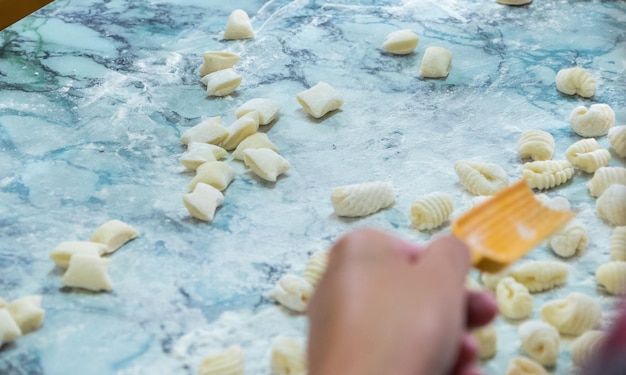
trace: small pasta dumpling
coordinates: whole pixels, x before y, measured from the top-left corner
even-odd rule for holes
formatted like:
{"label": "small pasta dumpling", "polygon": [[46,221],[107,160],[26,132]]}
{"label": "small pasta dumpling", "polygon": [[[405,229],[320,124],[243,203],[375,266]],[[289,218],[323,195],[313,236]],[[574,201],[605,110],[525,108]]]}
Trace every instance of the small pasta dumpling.
{"label": "small pasta dumpling", "polygon": [[305,279],[295,275],[287,274],[282,277],[272,291],[270,292],[269,297],[276,301],[283,306],[295,312],[305,312],[309,301],[314,291],[313,286]]}
{"label": "small pasta dumpling", "polygon": [[18,325],[10,313],[6,308],[0,308],[0,349],[3,344],[12,342],[23,335]]}
{"label": "small pasta dumpling", "polygon": [[560,336],[558,331],[551,325],[539,320],[531,320],[520,325],[518,332],[521,343],[522,350],[528,354],[532,359],[545,366],[552,366],[556,364],[560,351]]}
{"label": "small pasta dumpling", "polygon": [[361,217],[369,215],[391,206],[395,203],[395,195],[392,184],[378,181],[365,183],[349,185],[334,188],[331,194],[331,200],[335,214],[338,216],[349,217]]}
{"label": "small pasta dumpling", "polygon": [[106,222],[96,229],[91,237],[90,241],[103,244],[107,247],[105,254],[109,254],[114,252],[127,242],[136,238],[140,233],[132,226],[119,220],[114,219]]}
{"label": "small pasta dumpling", "polygon": [[106,245],[90,241],[65,241],[58,244],[53,250],[50,255],[51,260],[58,266],[61,268],[66,269],[69,265],[71,257],[76,254],[88,254],[98,256],[105,254],[108,250]]}
{"label": "small pasta dumpling", "polygon": [[531,0],[497,0],[498,3],[506,5],[519,6],[525,5],[530,3],[533,1]]}
{"label": "small pasta dumpling", "polygon": [[496,353],[497,349],[497,334],[494,323],[478,328],[474,329],[470,332],[477,344],[478,348],[478,357],[483,360],[493,357]]}
{"label": "small pasta dumpling", "polygon": [[611,127],[615,124],[615,114],[612,108],[606,104],[592,104],[588,109],[584,106],[579,106],[573,109],[570,115],[570,123],[572,130],[582,137],[596,137],[606,135]]}
{"label": "small pasta dumpling", "polygon": [[278,152],[278,148],[270,141],[266,133],[254,133],[241,141],[235,150],[232,154],[233,158],[237,160],[244,160],[244,151],[248,149],[253,149],[266,148]]}
{"label": "small pasta dumpling", "polygon": [[595,274],[598,283],[602,284],[610,294],[619,295],[626,294],[626,261],[612,261],[598,267]]}
{"label": "small pasta dumpling", "polygon": [[506,373],[505,375],[548,375],[548,373],[543,366],[536,362],[528,358],[524,357],[515,357],[509,361]]}
{"label": "small pasta dumpling", "polygon": [[588,183],[589,190],[592,197],[599,197],[611,184],[617,184],[626,185],[626,168],[620,167],[603,167],[598,169]]}
{"label": "small pasta dumpling", "polygon": [[518,152],[520,159],[532,159],[533,161],[550,160],[554,152],[555,146],[555,142],[553,137],[550,133],[540,130],[530,130],[523,133],[518,144]]}
{"label": "small pasta dumpling", "polygon": [[208,74],[221,70],[231,68],[240,60],[240,56],[229,52],[210,51],[203,53],[203,57],[204,63],[199,67],[199,72],[202,77],[206,76]]}
{"label": "small pasta dumpling", "polygon": [[240,85],[242,80],[242,76],[238,74],[234,68],[227,68],[206,75],[201,78],[201,82],[206,86],[206,95],[220,97],[228,95],[235,91]]}
{"label": "small pasta dumpling", "polygon": [[219,353],[211,354],[205,357],[198,367],[198,375],[244,375],[244,358],[242,349],[238,346],[231,346],[224,351]]}
{"label": "small pasta dumpling", "polygon": [[535,197],[541,204],[553,210],[558,211],[568,211],[571,209],[571,205],[567,198],[558,196],[551,198],[545,194],[541,193],[542,194],[536,194]]}
{"label": "small pasta dumpling", "polygon": [[493,195],[509,185],[508,176],[502,167],[493,163],[483,163],[467,161],[457,161],[454,165],[454,169],[462,184],[471,194],[478,195]]}
{"label": "small pasta dumpling", "polygon": [[254,111],[244,115],[235,121],[228,129],[228,135],[223,141],[221,145],[225,150],[233,150],[246,138],[256,133],[259,127],[259,121],[258,112]]}
{"label": "small pasta dumpling", "polygon": [[578,252],[581,252],[585,250],[588,244],[588,234],[586,229],[581,220],[573,219],[562,228],[557,231],[549,240],[549,247],[559,256],[566,258],[573,256]]}
{"label": "small pasta dumpling", "polygon": [[184,132],[181,137],[181,142],[186,145],[190,144],[192,142],[196,142],[207,143],[217,145],[221,143],[228,135],[228,131],[221,123],[221,117],[217,116],[206,119]]}
{"label": "small pasta dumpling", "polygon": [[553,261],[527,261],[516,268],[512,273],[512,277],[518,282],[527,287],[530,292],[539,292],[554,288],[565,283],[569,274],[569,266],[565,263]]}
{"label": "small pasta dumpling", "polygon": [[17,324],[20,328],[22,334],[27,334],[39,328],[44,320],[45,310],[41,308],[42,295],[33,295],[24,297],[11,301],[6,307]]}
{"label": "small pasta dumpling", "polygon": [[317,119],[318,119],[330,112],[339,109],[343,104],[343,100],[339,92],[325,82],[320,82],[312,87],[297,94],[296,99],[309,115]]}
{"label": "small pasta dumpling", "polygon": [[112,290],[112,283],[107,272],[111,260],[102,258],[96,255],[88,254],[74,254],[70,259],[69,266],[61,280],[62,285],[70,287],[80,288],[90,290],[95,292]]}
{"label": "small pasta dumpling", "polygon": [[584,333],[573,342],[571,348],[572,362],[577,366],[582,367],[586,367],[598,351],[606,338],[606,333],[598,330],[591,330]]}
{"label": "small pasta dumpling", "polygon": [[619,226],[614,228],[610,240],[609,247],[611,260],[616,261],[626,261],[626,226]]}
{"label": "small pasta dumpling", "polygon": [[512,269],[506,268],[500,272],[494,273],[489,273],[485,272],[481,273],[481,281],[483,286],[491,290],[496,290],[497,286],[503,279],[511,276]]}
{"label": "small pasta dumpling", "polygon": [[614,184],[607,188],[597,200],[596,205],[598,216],[607,221],[612,225],[621,226],[626,225],[626,185]]}
{"label": "small pasta dumpling", "polygon": [[563,334],[572,335],[576,336],[588,330],[593,328],[600,322],[602,315],[602,310],[599,302],[595,299],[585,294],[577,292],[572,292],[562,299],[556,299],[548,302],[543,305],[540,312],[542,319],[554,327]]}
{"label": "small pasta dumpling", "polygon": [[428,78],[443,78],[447,77],[451,69],[452,59],[452,52],[449,50],[442,47],[434,46],[429,46],[425,51],[421,63],[419,73],[421,77]]}
{"label": "small pasta dumpling", "polygon": [[217,161],[226,157],[227,151],[216,145],[198,142],[192,142],[188,144],[187,150],[183,155],[179,157],[179,162],[189,170],[196,170],[198,166],[204,163],[212,161]]}
{"label": "small pasta dumpling", "polygon": [[315,287],[319,282],[324,274],[328,263],[329,253],[328,251],[319,251],[311,255],[307,263],[304,271],[303,278]]}
{"label": "small pasta dumpling", "polygon": [[505,277],[497,284],[496,291],[496,300],[500,313],[506,317],[512,319],[522,319],[527,318],[532,314],[533,302],[533,298],[528,289],[523,284],[519,283],[511,277]]}
{"label": "small pasta dumpling", "polygon": [[289,337],[279,337],[274,340],[271,355],[271,362],[274,375],[305,375],[307,372],[307,357],[305,348],[300,339]]}
{"label": "small pasta dumpling", "polygon": [[598,142],[593,137],[588,139],[584,139],[577,142],[570,146],[566,151],[566,158],[573,166],[587,173],[592,173],[602,167],[606,167],[611,159],[611,155],[609,151],[601,148]]}
{"label": "small pasta dumpling", "polygon": [[621,126],[616,126],[609,130],[608,136],[609,142],[611,146],[618,155],[623,158],[626,158],[626,124]]}
{"label": "small pasta dumpling", "polygon": [[524,164],[522,173],[524,178],[526,179],[530,187],[542,190],[553,188],[566,182],[574,175],[574,169],[570,162],[566,160],[546,160],[544,161],[537,161],[526,163]]}
{"label": "small pasta dumpling", "polygon": [[453,203],[451,198],[447,193],[439,192],[435,192],[426,195],[417,199],[412,203],[410,211],[410,219],[413,226],[417,229],[421,231],[434,229],[442,225],[449,217],[453,210]]}
{"label": "small pasta dumpling", "polygon": [[209,222],[213,221],[215,213],[218,207],[222,205],[224,201],[224,195],[217,189],[212,186],[202,182],[198,182],[191,193],[184,194],[182,198],[185,206],[192,217]]}
{"label": "small pasta dumpling", "polygon": [[281,107],[280,103],[274,100],[265,98],[255,98],[250,100],[249,100],[236,109],[235,114],[237,118],[239,118],[253,111],[257,112],[259,120],[259,125],[265,125],[269,124],[277,118]]}
{"label": "small pasta dumpling", "polygon": [[418,36],[410,29],[403,29],[392,32],[388,34],[383,43],[382,47],[384,50],[397,55],[404,55],[412,53],[417,46],[419,41]]}
{"label": "small pasta dumpling", "polygon": [[229,40],[236,40],[254,38],[255,34],[248,14],[244,10],[240,9],[236,9],[229,15],[224,33],[224,39]]}
{"label": "small pasta dumpling", "polygon": [[558,72],[555,79],[557,90],[567,95],[578,95],[582,97],[590,98],[594,95],[596,88],[595,80],[589,72],[583,68],[577,67],[572,68],[563,69]]}
{"label": "small pasta dumpling", "polygon": [[190,191],[194,190],[197,184],[201,182],[212,186],[221,191],[225,190],[234,179],[236,175],[236,171],[234,169],[224,162],[218,161],[213,162],[208,162],[201,165],[197,168],[197,172],[188,187]]}
{"label": "small pasta dumpling", "polygon": [[250,148],[243,151],[245,165],[251,169],[251,171],[259,177],[270,182],[276,182],[279,176],[287,172],[291,167],[288,161],[273,150],[268,148]]}

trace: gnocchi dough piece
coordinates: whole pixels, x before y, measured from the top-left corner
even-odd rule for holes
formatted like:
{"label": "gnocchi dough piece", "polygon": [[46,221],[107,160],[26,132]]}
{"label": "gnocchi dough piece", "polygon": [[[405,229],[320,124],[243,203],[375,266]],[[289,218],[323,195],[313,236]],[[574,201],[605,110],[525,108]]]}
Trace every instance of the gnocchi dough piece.
{"label": "gnocchi dough piece", "polygon": [[559,355],[560,349],[560,339],[559,332],[551,325],[538,320],[533,320],[524,323],[519,327],[518,332],[521,342],[522,350],[528,354],[532,359],[545,366],[551,366],[555,365]]}
{"label": "gnocchi dough piece", "polygon": [[74,254],[70,259],[69,267],[63,276],[61,281],[64,286],[80,288],[95,291],[112,291],[112,283],[107,273],[107,269],[110,263],[110,259],[105,259],[95,255],[87,254]]}
{"label": "gnocchi dough piece", "polygon": [[250,100],[249,100],[236,109],[236,117],[239,118],[250,112],[256,111],[258,113],[259,125],[268,125],[278,117],[281,106],[281,104],[275,100],[263,98],[255,98]]}
{"label": "gnocchi dough piece", "polygon": [[453,210],[453,204],[452,200],[448,194],[440,192],[435,192],[416,199],[411,206],[410,213],[410,219],[413,226],[420,231],[429,230],[439,227],[449,218]]}
{"label": "gnocchi dough piece", "polygon": [[539,292],[554,288],[565,283],[569,274],[569,266],[565,263],[553,261],[527,261],[515,269],[512,273],[512,277],[518,282],[525,286],[531,292]]}
{"label": "gnocchi dough piece", "polygon": [[188,144],[187,151],[179,158],[179,162],[189,170],[196,170],[199,165],[207,162],[220,160],[226,157],[227,151],[220,147],[212,144],[197,142],[192,142]]}
{"label": "gnocchi dough piece", "polygon": [[597,200],[596,205],[598,216],[607,221],[612,225],[621,226],[626,225],[626,185],[613,184],[607,188]]}
{"label": "gnocchi dough piece", "polygon": [[88,241],[64,241],[57,245],[50,254],[50,257],[56,265],[64,269],[68,267],[72,256],[76,254],[86,254],[98,256],[105,254],[108,250],[105,244]]}
{"label": "gnocchi dough piece", "polygon": [[549,240],[550,248],[558,255],[565,258],[573,256],[578,252],[582,252],[586,249],[588,242],[588,234],[586,229],[581,220],[573,219],[562,228],[557,231]]}
{"label": "gnocchi dough piece", "polygon": [[217,145],[221,143],[228,135],[228,131],[221,123],[221,117],[217,116],[206,119],[184,132],[181,137],[181,142],[187,145],[193,142],[207,143]]}
{"label": "gnocchi dough piece", "polygon": [[501,4],[508,5],[519,6],[528,4],[532,2],[532,0],[497,0],[497,2]]}
{"label": "gnocchi dough piece", "polygon": [[535,197],[540,203],[549,208],[556,211],[569,211],[571,208],[570,202],[566,198],[557,196],[552,198],[548,197],[547,195],[542,193],[543,194],[536,194]]}
{"label": "gnocchi dough piece", "polygon": [[526,163],[523,166],[523,177],[527,180],[529,187],[543,190],[552,188],[562,184],[569,180],[574,175],[574,169],[570,162],[566,160],[548,160],[544,161],[538,161]]}
{"label": "gnocchi dough piece", "polygon": [[221,146],[227,151],[233,150],[246,138],[256,133],[259,127],[259,121],[258,112],[254,111],[246,114],[235,121],[228,129],[228,135],[223,141]]}
{"label": "gnocchi dough piece", "polygon": [[494,324],[487,324],[489,325],[472,330],[471,334],[475,340],[478,346],[478,355],[481,360],[484,360],[492,357],[496,354],[497,348],[497,333]]}
{"label": "gnocchi dough piece", "polygon": [[328,263],[329,253],[328,251],[320,251],[311,255],[307,263],[304,271],[303,278],[310,283],[314,288],[318,284],[325,272]]}
{"label": "gnocchi dough piece", "polygon": [[454,165],[454,169],[462,184],[469,192],[475,195],[493,195],[508,186],[509,183],[507,175],[503,168],[496,164],[490,163],[482,163],[466,161],[457,161]]}
{"label": "gnocchi dough piece", "polygon": [[484,286],[489,289],[495,291],[497,287],[501,280],[507,277],[511,277],[512,269],[507,268],[497,273],[491,273],[483,272],[481,275],[481,281]]}
{"label": "gnocchi dough piece", "polygon": [[39,328],[42,324],[45,312],[41,307],[42,296],[38,295],[24,297],[11,301],[7,306],[7,308],[13,318],[21,330],[22,334],[27,334]]}
{"label": "gnocchi dough piece", "polygon": [[19,337],[23,335],[18,325],[10,313],[6,308],[0,308],[0,349],[4,343],[9,343],[15,341]]}
{"label": "gnocchi dough piece", "polygon": [[620,167],[602,167],[597,170],[594,174],[588,185],[589,190],[592,197],[599,197],[609,186],[613,184],[617,184],[626,185],[626,168]]}
{"label": "gnocchi dough piece", "polygon": [[183,195],[183,202],[189,213],[192,217],[209,222],[213,221],[216,209],[224,203],[224,195],[217,189],[210,185],[200,182],[194,188],[193,192]]}
{"label": "gnocchi dough piece", "polygon": [[576,336],[588,330],[593,328],[600,322],[602,315],[602,310],[598,301],[587,295],[577,292],[572,292],[562,299],[556,299],[548,302],[543,305],[540,312],[542,319],[553,326],[561,333]]}
{"label": "gnocchi dough piece", "polygon": [[523,319],[528,317],[532,314],[533,302],[533,298],[528,289],[522,284],[517,282],[511,277],[505,277],[497,284],[496,291],[496,299],[500,312],[506,317],[512,319]]}
{"label": "gnocchi dough piece", "polygon": [[524,357],[515,357],[509,361],[507,369],[506,375],[548,375],[548,373],[543,366],[532,360],[528,358]]}
{"label": "gnocchi dough piece", "polygon": [[299,103],[305,110],[308,114],[317,119],[322,117],[332,111],[339,109],[343,104],[343,100],[339,92],[325,82],[320,82],[312,87],[297,94],[296,98]]}
{"label": "gnocchi dough piece", "polygon": [[611,236],[609,245],[610,253],[611,260],[616,261],[626,261],[626,226],[619,226],[614,228]]}
{"label": "gnocchi dough piece", "polygon": [[518,152],[520,159],[526,159],[530,158],[534,161],[551,160],[555,147],[555,142],[553,137],[550,133],[540,130],[530,130],[523,133],[518,144]]}
{"label": "gnocchi dough piece", "polygon": [[597,141],[593,138],[584,139],[577,142],[570,146],[566,151],[566,158],[573,166],[587,173],[592,173],[602,167],[606,167],[611,159],[611,155],[609,151],[601,148]]}
{"label": "gnocchi dough piece", "polygon": [[417,46],[419,41],[418,37],[412,30],[408,29],[403,29],[392,32],[388,34],[383,43],[382,47],[384,50],[397,55],[404,55],[412,53]]}
{"label": "gnocchi dough piece", "polygon": [[288,274],[283,276],[273,290],[271,291],[269,296],[283,306],[295,312],[305,312],[309,301],[313,293],[313,287],[306,279],[290,274]]}
{"label": "gnocchi dough piece", "polygon": [[590,73],[583,68],[577,67],[572,68],[563,69],[558,72],[555,79],[557,90],[567,95],[578,95],[582,97],[590,98],[594,95],[596,88],[596,84],[594,79]]}
{"label": "gnocchi dough piece", "polygon": [[243,152],[245,165],[249,167],[256,175],[265,180],[271,182],[276,182],[278,177],[279,176],[287,172],[291,167],[288,161],[274,151],[268,148],[260,148],[256,149],[248,149]]}
{"label": "gnocchi dough piece", "polygon": [[238,346],[232,346],[223,351],[224,352],[209,355],[203,359],[198,368],[198,375],[244,375],[244,358],[242,349]]}
{"label": "gnocchi dough piece", "polygon": [[251,21],[248,15],[244,10],[240,9],[236,9],[229,15],[224,33],[224,39],[229,40],[236,40],[254,38],[255,33],[252,27]]}
{"label": "gnocchi dough piece", "polygon": [[600,348],[606,336],[604,332],[597,330],[591,330],[584,333],[573,342],[571,348],[572,361],[576,366],[583,367],[587,366],[596,353]]}
{"label": "gnocchi dough piece", "polygon": [[278,152],[278,149],[269,139],[266,133],[254,133],[241,141],[235,150],[232,154],[233,158],[237,160],[244,160],[244,151],[248,149],[253,149],[266,148]]}
{"label": "gnocchi dough piece", "polygon": [[570,115],[570,124],[572,129],[579,135],[585,137],[596,137],[606,135],[615,122],[615,114],[611,107],[605,104],[592,104],[588,109],[584,106],[579,106],[573,109]]}
{"label": "gnocchi dough piece", "polygon": [[626,294],[626,262],[622,261],[612,261],[598,267],[595,274],[598,283],[602,284],[610,294],[619,295]]}
{"label": "gnocchi dough piece", "polygon": [[452,62],[452,52],[444,48],[436,46],[429,46],[425,51],[422,60],[419,75],[425,78],[443,78],[447,77],[450,71]]}
{"label": "gnocchi dough piece", "polygon": [[626,124],[621,126],[616,126],[609,130],[608,137],[611,146],[618,155],[623,158],[626,158]]}
{"label": "gnocchi dough piece", "polygon": [[278,337],[274,342],[272,347],[271,360],[273,374],[278,375],[306,375],[307,371],[307,360],[306,351],[300,339],[288,337]]}
{"label": "gnocchi dough piece", "polygon": [[203,53],[203,57],[204,63],[199,67],[199,72],[202,77],[206,76],[208,74],[221,70],[231,68],[240,60],[240,56],[229,52],[210,51]]}
{"label": "gnocchi dough piece", "polygon": [[234,68],[227,68],[206,75],[202,77],[201,81],[206,87],[206,95],[220,97],[228,95],[235,91],[240,85],[243,77],[237,73]]}
{"label": "gnocchi dough piece", "polygon": [[90,240],[93,242],[104,244],[107,249],[105,254],[109,254],[114,252],[127,242],[137,237],[139,233],[137,230],[128,224],[116,219],[110,220],[101,225],[93,234]]}
{"label": "gnocchi dough piece", "polygon": [[197,168],[197,173],[192,180],[188,187],[190,191],[194,190],[197,184],[201,182],[212,186],[221,191],[225,190],[234,179],[236,175],[236,171],[226,163],[221,161],[216,161],[214,162],[208,162],[201,165]]}
{"label": "gnocchi dough piece", "polygon": [[335,188],[331,193],[331,200],[335,214],[344,217],[361,217],[369,215],[391,206],[395,203],[395,195],[392,184],[378,181],[344,186]]}

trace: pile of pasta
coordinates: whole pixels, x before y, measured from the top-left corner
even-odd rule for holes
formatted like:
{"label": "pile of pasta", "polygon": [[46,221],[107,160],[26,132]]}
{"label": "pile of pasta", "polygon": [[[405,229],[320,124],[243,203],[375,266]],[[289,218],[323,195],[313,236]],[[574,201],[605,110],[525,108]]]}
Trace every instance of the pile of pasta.
{"label": "pile of pasta", "polygon": [[39,328],[43,322],[45,311],[41,306],[42,296],[38,295],[33,295],[19,298],[8,303],[0,297],[0,348],[5,344],[13,342],[21,336],[31,332]]}

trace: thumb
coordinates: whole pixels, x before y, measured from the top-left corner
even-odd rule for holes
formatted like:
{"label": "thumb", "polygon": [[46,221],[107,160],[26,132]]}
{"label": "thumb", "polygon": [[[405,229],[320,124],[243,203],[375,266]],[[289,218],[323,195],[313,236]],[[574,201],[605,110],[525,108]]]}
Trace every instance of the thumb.
{"label": "thumb", "polygon": [[451,236],[442,237],[435,240],[428,246],[424,254],[418,263],[418,267],[421,268],[420,272],[427,272],[432,273],[433,281],[438,280],[442,281],[446,279],[454,281],[454,285],[463,285],[470,268],[470,255],[468,247],[462,241],[455,237]]}

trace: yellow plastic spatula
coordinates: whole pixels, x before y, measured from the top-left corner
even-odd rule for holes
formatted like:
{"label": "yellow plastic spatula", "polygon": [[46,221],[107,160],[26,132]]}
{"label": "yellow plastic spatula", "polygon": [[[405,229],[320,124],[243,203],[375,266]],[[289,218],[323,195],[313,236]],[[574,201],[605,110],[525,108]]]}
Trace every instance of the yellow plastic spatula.
{"label": "yellow plastic spatula", "polygon": [[0,31],[39,9],[53,1],[51,0],[0,0]]}
{"label": "yellow plastic spatula", "polygon": [[539,202],[534,195],[524,179],[502,190],[496,195],[485,202],[475,207],[454,222],[452,226],[452,231],[454,235],[465,242],[471,251],[472,262],[477,269],[486,272],[497,272],[505,268],[519,259],[545,239],[562,227],[576,215],[572,211],[554,211]]}

